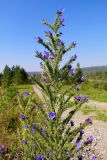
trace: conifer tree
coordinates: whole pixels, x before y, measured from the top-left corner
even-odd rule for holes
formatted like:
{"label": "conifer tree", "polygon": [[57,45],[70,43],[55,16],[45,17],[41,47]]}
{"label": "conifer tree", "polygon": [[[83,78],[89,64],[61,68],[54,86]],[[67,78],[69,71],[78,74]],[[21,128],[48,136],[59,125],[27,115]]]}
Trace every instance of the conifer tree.
{"label": "conifer tree", "polygon": [[8,88],[11,84],[12,83],[11,70],[8,66],[9,65],[6,65],[3,71],[2,82],[3,87]]}

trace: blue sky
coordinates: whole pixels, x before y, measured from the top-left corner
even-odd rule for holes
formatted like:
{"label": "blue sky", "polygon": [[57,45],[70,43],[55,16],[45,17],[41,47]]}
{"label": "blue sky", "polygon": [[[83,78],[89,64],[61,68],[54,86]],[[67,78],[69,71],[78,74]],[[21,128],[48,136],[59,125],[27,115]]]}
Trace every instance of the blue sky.
{"label": "blue sky", "polygon": [[65,9],[64,15],[65,21],[65,26],[62,30],[64,34],[62,38],[67,44],[71,43],[73,41],[77,40],[78,44],[77,48],[72,50],[72,52],[67,55],[64,60],[66,61],[68,57],[74,54],[78,54],[78,61],[82,67],[88,66],[107,65],[107,0],[0,0],[0,73],[7,63],[10,67],[17,64],[23,67],[28,71],[36,71],[40,70],[39,65],[40,61],[34,57],[35,53],[35,50],[42,50],[41,46],[37,44],[34,38],[37,34],[44,38],[43,33],[48,29],[42,25],[41,22],[43,18],[48,19],[51,23],[54,20],[57,9],[61,8]]}

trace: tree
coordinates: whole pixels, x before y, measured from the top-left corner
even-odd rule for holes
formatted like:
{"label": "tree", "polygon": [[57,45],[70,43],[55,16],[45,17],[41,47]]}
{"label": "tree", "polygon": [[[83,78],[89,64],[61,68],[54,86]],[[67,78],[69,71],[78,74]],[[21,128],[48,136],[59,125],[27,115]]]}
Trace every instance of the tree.
{"label": "tree", "polygon": [[[85,97],[78,95],[79,85],[86,80],[84,77],[77,76],[78,70],[74,69],[73,64],[77,57],[76,54],[72,56],[69,61],[60,68],[59,65],[62,60],[62,58],[67,52],[76,47],[76,42],[72,42],[67,48],[64,43],[61,39],[62,32],[59,31],[60,27],[63,26],[64,19],[61,18],[63,11],[62,9],[57,11],[55,22],[52,26],[47,20],[43,20],[43,24],[49,27],[52,31],[46,31],[45,36],[49,39],[46,41],[39,37],[36,38],[38,43],[43,46],[45,49],[44,53],[36,51],[36,57],[42,60],[43,64],[42,62],[41,68],[45,71],[42,75],[41,80],[36,79],[36,83],[43,91],[43,98],[40,104],[40,98],[35,100],[30,93],[26,92],[19,98],[20,110],[20,123],[23,128],[19,130],[20,140],[20,144],[22,152],[23,160],[28,159],[45,160],[43,159],[50,160],[67,160],[73,158],[78,157],[79,160],[82,159],[82,154],[83,148],[93,141],[93,137],[89,137],[86,142],[82,142],[82,136],[84,133],[83,129],[89,124],[93,121],[89,118],[83,123],[79,127],[75,127],[75,123],[73,119],[73,115],[79,110],[81,106],[84,102],[88,101],[88,97]],[[72,83],[67,90],[61,92],[61,91],[65,84],[65,79],[68,75],[71,77]],[[68,115],[62,118],[63,113],[70,108]],[[36,115],[32,114],[32,110],[34,114],[34,110],[36,111]],[[70,98],[74,98],[73,102]]]}
{"label": "tree", "polygon": [[2,84],[4,88],[8,88],[11,84],[12,83],[11,70],[8,66],[9,65],[6,65],[3,71],[2,82]]}

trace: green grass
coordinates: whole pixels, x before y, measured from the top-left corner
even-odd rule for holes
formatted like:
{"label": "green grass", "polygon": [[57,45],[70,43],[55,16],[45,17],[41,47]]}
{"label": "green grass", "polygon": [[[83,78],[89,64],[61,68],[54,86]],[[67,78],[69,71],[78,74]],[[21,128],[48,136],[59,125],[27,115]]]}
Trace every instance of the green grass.
{"label": "green grass", "polygon": [[32,85],[27,85],[29,84],[25,85],[27,84],[23,85],[17,85],[16,87],[20,93],[27,92],[33,92],[33,90]]}
{"label": "green grass", "polygon": [[[81,108],[82,113],[86,114],[87,116],[88,114],[92,115],[93,118],[97,120],[104,121],[102,122],[107,122],[107,110],[99,109],[95,107],[94,107],[85,106]],[[94,114],[93,115],[93,113],[94,113]]]}

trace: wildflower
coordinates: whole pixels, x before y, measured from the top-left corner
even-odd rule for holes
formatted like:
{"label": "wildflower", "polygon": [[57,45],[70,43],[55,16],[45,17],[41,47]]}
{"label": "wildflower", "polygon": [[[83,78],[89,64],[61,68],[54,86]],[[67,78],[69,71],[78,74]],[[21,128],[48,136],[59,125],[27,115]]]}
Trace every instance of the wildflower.
{"label": "wildflower", "polygon": [[90,143],[92,143],[94,139],[93,138],[92,136],[91,136],[87,138],[87,142]]}
{"label": "wildflower", "polygon": [[71,120],[70,122],[71,126],[74,126],[74,120]]}
{"label": "wildflower", "polygon": [[25,124],[24,129],[27,129],[28,127],[28,125],[26,125]]}
{"label": "wildflower", "polygon": [[35,144],[32,146],[35,148],[38,146]]}
{"label": "wildflower", "polygon": [[49,118],[52,119],[54,119],[56,117],[56,113],[54,112],[50,112],[49,114]]}
{"label": "wildflower", "polygon": [[93,155],[92,160],[97,160],[97,158],[98,157],[94,156]]}
{"label": "wildflower", "polygon": [[50,81],[49,77],[46,77],[42,80],[46,83],[48,83]]}
{"label": "wildflower", "polygon": [[79,101],[82,101],[83,100],[82,96],[78,95],[79,96],[75,96],[74,98]]}
{"label": "wildflower", "polygon": [[92,119],[91,118],[87,118],[85,121],[85,122],[93,124],[92,123]]}
{"label": "wildflower", "polygon": [[36,122],[33,122],[32,124],[34,128],[37,128],[38,126]]}
{"label": "wildflower", "polygon": [[58,11],[57,9],[57,14],[61,15],[64,11],[64,9],[59,9]]}
{"label": "wildflower", "polygon": [[25,118],[24,114],[20,114],[20,118],[21,120],[25,120]]}
{"label": "wildflower", "polygon": [[75,61],[77,57],[76,53],[75,55],[71,57],[72,61]]}
{"label": "wildflower", "polygon": [[83,77],[79,77],[79,82],[84,82],[86,79]]}
{"label": "wildflower", "polygon": [[44,18],[42,21],[43,24],[48,23],[47,19],[45,20]]}
{"label": "wildflower", "polygon": [[45,129],[41,128],[40,131],[41,132],[46,134],[47,132]]}
{"label": "wildflower", "polygon": [[27,144],[27,142],[28,141],[24,140],[23,139],[22,144]]}
{"label": "wildflower", "polygon": [[76,144],[77,148],[81,148],[82,146],[82,142],[81,141],[77,141]]}
{"label": "wildflower", "polygon": [[23,96],[29,96],[29,92],[25,92],[24,91]]}
{"label": "wildflower", "polygon": [[86,95],[84,98],[85,101],[88,101],[89,99],[88,95],[87,97]]}
{"label": "wildflower", "polygon": [[60,32],[59,31],[59,35],[62,35],[64,33]]}
{"label": "wildflower", "polygon": [[78,156],[78,160],[82,160],[83,158],[83,157],[80,153]]}
{"label": "wildflower", "polygon": [[75,70],[71,70],[69,73],[72,75],[75,75],[76,73],[76,71]]}
{"label": "wildflower", "polygon": [[37,42],[39,43],[43,43],[43,39],[39,37],[36,37]]}
{"label": "wildflower", "polygon": [[68,67],[70,70],[72,67],[72,65],[69,64]]}
{"label": "wildflower", "polygon": [[49,52],[44,51],[46,52],[44,52],[44,57],[45,59],[49,58]]}
{"label": "wildflower", "polygon": [[76,46],[77,42],[75,41],[76,42],[72,42],[71,44],[74,48]]}
{"label": "wildflower", "polygon": [[44,157],[41,155],[37,157],[37,160],[44,160]]}
{"label": "wildflower", "polygon": [[80,135],[81,137],[84,133],[84,131],[82,130],[80,130]]}
{"label": "wildflower", "polygon": [[31,131],[34,133],[36,130],[33,128],[31,128]]}
{"label": "wildflower", "polygon": [[80,86],[79,85],[74,88],[78,91],[80,90]]}
{"label": "wildflower", "polygon": [[47,31],[44,33],[48,36],[52,36],[52,32],[48,31]]}
{"label": "wildflower", "polygon": [[0,153],[3,151],[4,147],[3,145],[0,145]]}

